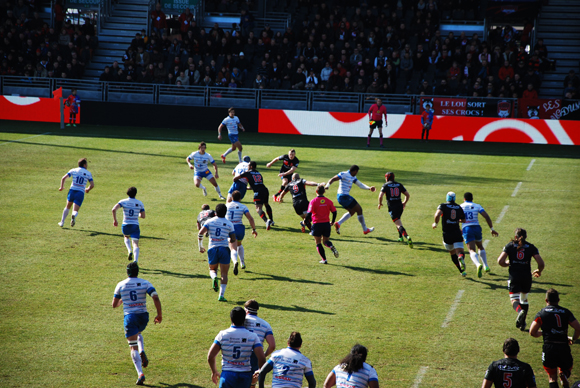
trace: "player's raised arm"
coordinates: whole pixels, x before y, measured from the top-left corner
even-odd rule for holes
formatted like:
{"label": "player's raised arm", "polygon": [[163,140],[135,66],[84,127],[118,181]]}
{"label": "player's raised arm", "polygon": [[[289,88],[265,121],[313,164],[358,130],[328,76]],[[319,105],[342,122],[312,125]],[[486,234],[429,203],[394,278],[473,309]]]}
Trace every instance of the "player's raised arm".
{"label": "player's raised arm", "polygon": [[112,208],[111,212],[112,210],[113,222],[114,220],[113,224],[116,228],[118,225],[118,223],[116,215],[117,210],[120,208],[120,204],[118,203]]}
{"label": "player's raised arm", "polygon": [[443,213],[441,213],[443,212],[439,209],[438,208],[434,216],[434,224],[433,222],[432,227],[434,230],[437,226]]}
{"label": "player's raised arm", "polygon": [[536,260],[538,267],[538,269],[534,270],[531,274],[535,277],[540,277],[543,270],[544,270],[545,264],[538,252],[537,254],[532,257]]}
{"label": "player's raised arm", "polygon": [[482,217],[483,216],[487,223],[490,228],[492,236],[496,237],[500,234],[494,230],[492,221],[487,212],[483,211],[481,213]]}

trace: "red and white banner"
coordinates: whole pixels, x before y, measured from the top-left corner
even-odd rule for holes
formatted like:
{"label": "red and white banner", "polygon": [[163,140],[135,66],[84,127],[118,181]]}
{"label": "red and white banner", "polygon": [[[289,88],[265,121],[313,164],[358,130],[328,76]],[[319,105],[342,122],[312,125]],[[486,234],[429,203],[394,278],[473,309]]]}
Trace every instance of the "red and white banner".
{"label": "red and white banner", "polygon": [[[480,117],[435,116],[432,128],[429,135],[429,140],[444,140],[494,142],[547,144],[580,145],[580,121],[524,119],[507,119]],[[261,109],[259,117],[259,132],[266,133],[329,136],[358,137],[367,137],[369,129],[368,115],[362,113],[346,113],[279,110],[269,110]],[[422,128],[419,115],[388,114],[388,126],[383,128],[383,134],[384,138],[421,139]]]}
{"label": "red and white banner", "polygon": [[[8,96],[0,96],[0,120],[34,121],[37,122],[51,122],[60,123],[61,119],[60,111],[59,100],[51,98]],[[68,122],[69,113],[70,107],[65,107],[64,111],[65,122]],[[76,122],[81,124],[81,110],[79,106],[79,111],[76,117]]]}

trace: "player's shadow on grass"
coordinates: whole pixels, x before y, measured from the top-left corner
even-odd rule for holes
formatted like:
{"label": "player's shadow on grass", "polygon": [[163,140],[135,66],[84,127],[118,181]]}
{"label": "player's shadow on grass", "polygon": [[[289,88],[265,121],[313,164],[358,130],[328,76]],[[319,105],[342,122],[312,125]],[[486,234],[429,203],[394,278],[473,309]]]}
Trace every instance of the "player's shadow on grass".
{"label": "player's shadow on grass", "polygon": [[141,267],[140,270],[141,271],[146,274],[150,274],[167,276],[171,276],[179,278],[198,279],[206,279],[207,275],[179,273],[165,270],[155,269],[149,269]]}
{"label": "player's shadow on grass", "polygon": [[573,285],[567,284],[562,284],[550,282],[546,282],[538,281],[537,278],[534,278],[532,284],[547,284],[551,286],[551,287],[555,286],[562,287],[573,287]]}
{"label": "player's shadow on grass", "polygon": [[255,281],[260,280],[272,280],[284,282],[292,282],[309,284],[328,285],[334,285],[332,283],[302,279],[293,278],[275,275],[255,272],[250,271],[246,270],[245,273],[250,273],[254,275],[262,275],[257,277],[251,278],[244,278],[243,280]]}
{"label": "player's shadow on grass", "polygon": [[154,387],[163,388],[201,388],[203,387],[197,385],[186,383],[169,384],[169,383],[160,382],[159,385],[148,384],[144,384],[144,386]]}
{"label": "player's shadow on grass", "polygon": [[[79,232],[88,233],[88,236],[91,237],[103,235],[108,236],[121,237],[123,233],[110,233],[102,232],[91,230],[78,229],[68,228],[62,228],[72,231]],[[164,238],[156,237],[140,235],[140,239],[144,239],[163,240],[167,240]]]}
{"label": "player's shadow on grass", "polygon": [[505,283],[504,282],[505,279],[492,279],[492,281],[501,282],[503,282],[501,284],[489,283],[491,282],[484,281],[478,278],[468,278],[466,279],[475,283],[479,283],[488,286],[490,290],[504,289],[508,289]]}
{"label": "player's shadow on grass", "polygon": [[[270,309],[285,311],[294,312],[313,313],[327,315],[335,315],[335,313],[331,312],[310,309],[303,307],[295,305],[289,306],[284,306],[268,304],[264,304],[260,303],[260,307],[264,307]],[[242,305],[246,302],[239,302],[238,305]]]}
{"label": "player's shadow on grass", "polygon": [[340,267],[356,271],[362,272],[366,272],[376,274],[402,276],[417,276],[415,275],[396,271],[392,271],[374,268],[358,267],[354,266],[342,265],[337,265],[335,266]]}
{"label": "player's shadow on grass", "polygon": [[[288,232],[297,233],[301,233],[301,229],[293,227],[281,227],[275,226],[272,230],[286,231]],[[307,233],[306,231],[305,234]]]}

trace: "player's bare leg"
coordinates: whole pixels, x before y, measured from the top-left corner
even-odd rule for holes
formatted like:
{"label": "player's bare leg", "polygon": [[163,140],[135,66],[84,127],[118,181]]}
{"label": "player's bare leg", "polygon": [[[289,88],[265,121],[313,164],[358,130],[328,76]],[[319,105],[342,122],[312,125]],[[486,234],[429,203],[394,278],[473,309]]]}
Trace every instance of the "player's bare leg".
{"label": "player's bare leg", "polygon": [[201,184],[202,179],[200,177],[194,176],[194,183],[197,188],[201,188],[204,196],[207,196],[207,191],[205,187]]}
{"label": "player's bare leg", "polygon": [[227,264],[219,264],[220,268],[221,277],[220,284],[220,291],[218,300],[222,301],[226,301],[224,296],[225,294],[226,287],[228,282],[228,274],[230,265],[229,263]]}
{"label": "player's bare leg", "polygon": [[220,199],[224,200],[225,198],[221,193],[221,191],[217,182],[215,178],[216,177],[212,177],[209,181],[214,186],[216,191],[218,194]]}

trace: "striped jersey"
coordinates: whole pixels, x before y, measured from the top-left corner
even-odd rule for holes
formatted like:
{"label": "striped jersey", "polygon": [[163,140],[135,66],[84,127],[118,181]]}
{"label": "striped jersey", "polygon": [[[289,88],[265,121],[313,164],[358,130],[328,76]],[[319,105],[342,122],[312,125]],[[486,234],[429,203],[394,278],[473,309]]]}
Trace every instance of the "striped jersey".
{"label": "striped jersey", "polygon": [[339,187],[337,193],[337,194],[342,195],[349,195],[349,193],[353,185],[353,184],[357,182],[357,180],[356,176],[352,176],[349,171],[343,171],[345,172],[341,172],[337,175],[339,178]]}
{"label": "striped jersey", "polygon": [[199,151],[195,151],[188,156],[188,160],[193,160],[194,170],[195,173],[207,171],[209,164],[213,164],[215,162],[211,155],[206,152],[202,155]]}
{"label": "striped jersey", "polygon": [[147,313],[146,302],[146,294],[153,296],[158,294],[155,289],[149,281],[139,278],[130,277],[118,283],[114,292],[114,297],[122,299],[123,303],[124,315],[132,314]]}
{"label": "striped jersey", "polygon": [[344,371],[342,364],[337,366],[332,370],[336,377],[336,388],[365,388],[369,386],[368,382],[373,381],[378,381],[378,376],[376,370],[370,365],[366,363],[363,363],[363,367],[354,373],[350,374]]}
{"label": "striped jersey", "polygon": [[[240,163],[234,168],[233,173],[234,171],[234,176],[237,176],[242,174],[247,171],[248,171],[249,167],[249,163],[245,162],[241,162],[243,163]],[[241,181],[240,182],[247,184],[248,183],[247,179],[243,178],[239,180]]]}
{"label": "striped jersey", "polygon": [[206,221],[203,226],[207,228],[209,236],[209,244],[208,249],[216,247],[228,247],[228,242],[229,234],[235,232],[233,224],[225,218],[221,218],[217,216]]}
{"label": "striped jersey", "polygon": [[88,182],[92,182],[93,180],[92,174],[88,170],[83,167],[78,167],[70,170],[67,174],[70,177],[72,177],[71,190],[84,191]]}
{"label": "striped jersey", "polygon": [[313,375],[311,361],[299,351],[290,347],[274,352],[268,362],[273,366],[272,388],[283,387],[293,387],[298,388],[302,387],[303,376],[308,375]]}
{"label": "striped jersey", "polygon": [[226,205],[227,207],[226,219],[230,221],[233,224],[237,224],[242,225],[242,219],[245,214],[250,212],[249,211],[246,205],[239,203],[241,202],[232,201]]}
{"label": "striped jersey", "polygon": [[251,367],[250,358],[253,351],[256,347],[263,347],[257,335],[249,331],[244,326],[236,326],[232,325],[230,328],[220,331],[213,341],[220,346],[222,353],[222,371],[241,372],[251,372]]}
{"label": "striped jersey", "polygon": [[269,323],[263,319],[258,317],[256,314],[248,313],[246,316],[245,325],[246,329],[254,333],[259,337],[260,343],[263,343],[266,336],[273,335],[272,329]]}
{"label": "striped jersey", "polygon": [[233,118],[228,115],[222,122],[221,124],[222,124],[227,127],[228,133],[228,134],[233,135],[237,135],[238,133],[238,127],[240,123],[239,117],[235,116]]}
{"label": "striped jersey", "polygon": [[478,215],[485,211],[481,205],[471,202],[466,201],[460,205],[465,213],[465,221],[462,225],[462,228],[469,226],[479,225]]}
{"label": "striped jersey", "polygon": [[123,209],[124,216],[123,225],[133,224],[135,225],[139,225],[139,214],[145,211],[143,203],[141,201],[134,198],[127,198],[117,202]]}

